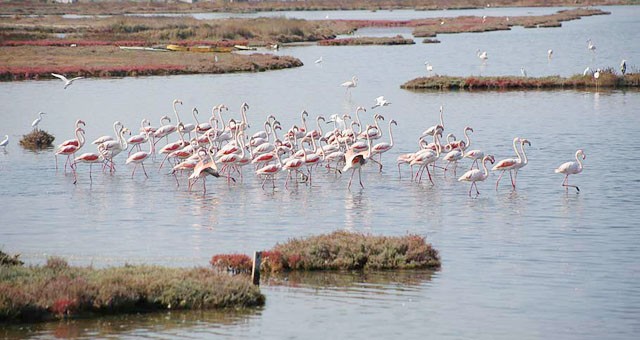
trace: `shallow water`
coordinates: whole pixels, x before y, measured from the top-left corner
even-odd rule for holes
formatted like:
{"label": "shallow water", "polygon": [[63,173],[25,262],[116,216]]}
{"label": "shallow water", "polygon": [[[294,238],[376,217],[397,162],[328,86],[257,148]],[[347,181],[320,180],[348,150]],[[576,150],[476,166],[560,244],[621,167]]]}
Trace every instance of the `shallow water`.
{"label": "shallow water", "polygon": [[[640,183],[634,175],[640,161],[633,153],[638,140],[640,94],[636,91],[416,92],[401,90],[398,85],[426,73],[424,62],[429,59],[438,75],[517,75],[523,65],[531,76],[580,74],[586,66],[617,69],[623,57],[631,69],[640,58],[640,49],[632,32],[640,32],[639,7],[609,7],[613,14],[564,23],[562,28],[526,29],[478,34],[440,35],[441,43],[404,46],[328,47],[306,46],[283,48],[277,53],[296,56],[306,64],[302,68],[254,74],[207,75],[80,80],[64,91],[59,81],[0,83],[1,135],[10,134],[11,141],[5,153],[0,149],[0,195],[5,198],[0,209],[0,245],[5,252],[20,253],[28,263],[43,263],[48,255],[64,256],[73,264],[102,266],[141,263],[181,266],[206,265],[212,254],[234,252],[250,253],[290,239],[342,229],[385,235],[422,234],[442,253],[443,269],[435,273],[379,274],[295,279],[261,286],[268,300],[264,309],[225,317],[215,313],[158,314],[81,322],[78,329],[61,322],[6,330],[13,336],[52,337],[179,337],[208,338],[213,335],[247,338],[387,338],[398,335],[416,339],[430,333],[439,338],[561,338],[565,339],[630,338],[640,330],[640,255],[638,251]],[[302,109],[314,116],[353,112],[356,106],[370,107],[381,94],[393,104],[361,115],[362,121],[371,122],[373,113],[385,115],[383,140],[388,140],[386,123],[395,118],[394,148],[383,156],[383,173],[369,165],[363,171],[364,190],[356,184],[347,190],[348,175],[338,177],[318,171],[311,186],[302,183],[285,190],[283,177],[278,179],[276,190],[263,189],[247,167],[243,181],[229,185],[223,180],[208,179],[206,196],[198,185],[189,193],[183,177],[179,187],[166,170],[157,171],[160,159],[148,164],[149,180],[139,173],[133,178],[121,155],[114,176],[93,167],[93,183],[89,183],[87,166],[80,164],[78,185],[61,168],[56,172],[52,151],[28,152],[16,144],[40,110],[47,112],[40,126],[55,135],[58,142],[72,137],[73,122],[80,117],[86,121],[87,140],[111,133],[114,119],[137,130],[141,118],[150,118],[156,126],[161,115],[172,115],[171,100],[181,98],[185,105],[178,108],[183,120],[191,122],[190,108],[197,107],[204,118],[214,104],[225,103],[232,109],[224,116],[239,118],[240,103],[247,102],[251,133],[257,131],[268,114],[275,114],[285,127],[299,123]],[[407,168],[399,179],[394,159],[401,153],[415,151],[418,134],[438,121],[438,107],[443,104],[446,131],[461,137],[464,126],[473,126],[472,148],[481,148],[500,159],[513,156],[511,141],[516,135],[530,139],[529,164],[519,173],[517,190],[513,191],[504,177],[498,191],[494,189],[497,173],[478,185],[481,193],[475,200],[467,195],[469,187],[438,169],[434,184],[410,182]],[[586,150],[585,171],[569,180],[580,187],[581,193],[562,189],[562,177],[552,170],[572,158],[577,148]],[[349,96],[337,85],[354,75],[361,81]],[[374,29],[357,32],[362,35],[393,35],[399,31]],[[476,48],[489,51],[489,61],[483,66],[475,54]],[[586,49],[587,37],[599,47],[595,55]],[[460,164],[458,176],[468,168],[469,162]],[[102,326],[106,323],[118,324],[122,330]],[[549,62],[545,51],[554,49],[554,56]],[[96,151],[88,144],[82,151]],[[323,64],[312,62],[322,55]]]}

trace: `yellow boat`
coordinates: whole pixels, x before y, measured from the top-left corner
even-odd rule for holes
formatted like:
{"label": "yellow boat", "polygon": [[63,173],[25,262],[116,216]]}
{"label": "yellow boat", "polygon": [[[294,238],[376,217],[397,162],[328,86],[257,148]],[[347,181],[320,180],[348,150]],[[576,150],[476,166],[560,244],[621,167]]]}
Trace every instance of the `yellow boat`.
{"label": "yellow boat", "polygon": [[171,44],[166,47],[170,51],[197,52],[209,52],[223,53],[230,52],[234,49],[231,47],[223,47],[203,45],[199,46],[184,46]]}

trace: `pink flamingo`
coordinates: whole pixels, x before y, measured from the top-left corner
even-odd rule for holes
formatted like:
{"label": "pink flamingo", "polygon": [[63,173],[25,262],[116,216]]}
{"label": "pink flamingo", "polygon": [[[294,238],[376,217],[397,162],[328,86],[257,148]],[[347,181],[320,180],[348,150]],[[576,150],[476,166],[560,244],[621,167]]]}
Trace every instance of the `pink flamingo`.
{"label": "pink flamingo", "polygon": [[359,182],[362,188],[364,188],[361,178],[361,167],[365,164],[368,157],[366,157],[368,151],[355,152],[353,149],[349,149],[345,154],[345,165],[342,170],[342,173],[352,169],[352,172],[348,186],[348,189],[350,189],[355,171],[357,168],[359,175]]}
{"label": "pink flamingo", "polygon": [[586,157],[583,150],[581,148],[575,152],[576,163],[572,161],[564,163],[555,169],[555,173],[561,173],[565,175],[562,185],[568,190],[568,187],[574,187],[579,193],[580,189],[577,186],[568,184],[568,179],[569,175],[577,174],[581,173],[583,169],[583,165],[581,159],[584,160]]}
{"label": "pink flamingo", "polygon": [[394,145],[393,136],[391,126],[393,124],[397,126],[397,122],[395,120],[391,120],[390,122],[389,120],[389,129],[390,143],[382,142],[375,145],[372,149],[372,155],[380,154],[379,155],[379,166],[380,164],[379,170],[381,173],[382,169],[382,160],[381,158],[383,153],[384,153],[390,150]]}
{"label": "pink flamingo", "polygon": [[149,142],[149,152],[141,151],[139,151],[128,157],[125,163],[126,164],[135,163],[134,167],[132,171],[132,179],[133,177],[136,169],[139,164],[142,166],[144,174],[148,178],[145,167],[143,162],[153,153],[153,144],[151,140],[152,139],[146,138]]}
{"label": "pink flamingo", "polygon": [[427,172],[432,185],[434,184],[432,177],[428,168],[428,165],[433,164],[435,168],[435,162],[439,159],[441,151],[441,145],[439,139],[441,133],[439,129],[433,136],[434,140],[434,144],[436,148],[435,152],[430,149],[423,149],[417,152],[410,163],[410,166],[419,165],[419,169],[416,173],[415,178],[417,182],[421,182],[421,179],[425,168]]}
{"label": "pink flamingo", "polygon": [[[530,147],[531,143],[526,139],[516,137],[513,141],[513,148],[517,155],[518,159],[512,158],[504,159],[498,162],[492,169],[494,171],[502,171],[496,183],[496,189],[497,191],[500,180],[504,173],[508,170],[510,175],[512,186],[515,190],[518,170],[528,164],[528,160],[526,154],[524,150],[524,145],[526,142]],[[521,147],[522,155],[519,153],[516,145],[519,141]]]}
{"label": "pink flamingo", "polygon": [[276,153],[277,164],[269,164],[257,170],[256,174],[263,177],[262,186],[264,190],[264,185],[267,179],[272,178],[273,187],[275,190],[275,175],[281,171],[283,165],[277,152]]}
{"label": "pink flamingo", "polygon": [[482,163],[483,165],[483,172],[479,169],[475,169],[469,170],[460,177],[457,181],[463,182],[461,181],[472,182],[469,191],[469,195],[471,198],[471,191],[475,185],[476,191],[476,196],[479,195],[479,191],[477,187],[477,181],[484,181],[488,178],[489,174],[488,170],[486,166],[486,162],[489,161],[492,165],[495,161],[495,159],[492,155],[488,155],[483,157]]}
{"label": "pink flamingo", "polygon": [[57,159],[57,155],[67,155],[67,159],[65,162],[65,172],[67,164],[71,164],[70,165],[72,169],[76,166],[70,163],[70,156],[76,153],[83,145],[85,141],[84,135],[85,131],[79,127],[75,129],[76,139],[68,140],[63,143],[59,145],[55,153],[55,157],[56,169],[58,169]]}
{"label": "pink flamingo", "polygon": [[440,108],[440,112],[439,116],[440,120],[440,124],[435,125],[430,127],[424,131],[421,135],[420,139],[421,139],[426,136],[432,136],[438,131],[438,127],[441,127],[442,130],[444,130],[443,113],[443,107],[441,104]]}
{"label": "pink flamingo", "polygon": [[[77,136],[76,137],[75,139],[70,139],[66,140],[59,145],[58,148],[70,145],[74,145],[77,146],[81,143],[80,142]],[[80,125],[84,126],[82,127],[86,126],[85,122],[81,120],[76,120],[75,125],[74,124],[75,128],[76,129],[80,128]]]}
{"label": "pink flamingo", "polygon": [[[104,157],[101,155],[97,153],[83,153],[83,154],[75,158],[73,164],[74,162],[74,167],[77,167],[77,162],[84,163],[88,163],[90,167],[90,180],[92,184],[92,164],[95,163],[100,163],[104,162]],[[74,180],[73,184],[77,184],[77,175],[75,171],[74,173]]]}
{"label": "pink flamingo", "polygon": [[[207,152],[205,148],[198,149],[198,152],[200,159],[196,165],[194,166],[192,174],[189,177],[189,191],[192,187],[199,179],[203,179],[203,194],[206,194],[206,176],[210,175],[219,179],[220,175],[217,166],[210,153]],[[200,156],[201,152],[205,154],[205,156]],[[209,157],[209,162],[206,161],[206,157]]]}
{"label": "pink flamingo", "polygon": [[113,136],[105,135],[100,137],[93,141],[92,144],[99,145],[105,142],[112,141],[114,141],[117,137],[119,133],[120,129],[118,127],[122,126],[122,123],[118,121],[113,122],[113,127],[116,138],[112,137]]}

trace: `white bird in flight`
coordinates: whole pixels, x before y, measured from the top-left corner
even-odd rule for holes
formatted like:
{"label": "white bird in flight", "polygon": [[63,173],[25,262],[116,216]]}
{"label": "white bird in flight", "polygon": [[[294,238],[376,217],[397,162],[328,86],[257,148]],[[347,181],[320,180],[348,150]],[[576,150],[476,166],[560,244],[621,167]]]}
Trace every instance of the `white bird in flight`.
{"label": "white bird in flight", "polygon": [[64,89],[65,89],[69,86],[75,81],[79,79],[83,79],[85,77],[82,77],[82,76],[69,79],[62,75],[54,73],[51,73],[51,75],[60,79],[65,82]]}
{"label": "white bird in flight", "polygon": [[8,145],[9,141],[9,136],[7,135],[5,135],[5,138],[1,141],[0,142],[0,146],[2,146],[6,151],[6,146]]}
{"label": "white bird in flight", "polygon": [[376,100],[376,104],[371,108],[373,109],[377,107],[387,106],[391,104],[391,102],[389,102],[383,97],[385,96],[380,96],[375,99]]}

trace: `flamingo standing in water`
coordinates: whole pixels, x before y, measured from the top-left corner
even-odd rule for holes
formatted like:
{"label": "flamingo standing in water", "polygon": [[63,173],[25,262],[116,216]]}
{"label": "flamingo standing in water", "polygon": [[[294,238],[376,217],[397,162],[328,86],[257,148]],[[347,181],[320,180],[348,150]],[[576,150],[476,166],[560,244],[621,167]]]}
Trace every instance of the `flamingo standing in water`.
{"label": "flamingo standing in water", "polygon": [[58,168],[57,161],[57,155],[67,155],[67,158],[65,162],[65,173],[66,171],[66,167],[68,163],[73,171],[75,166],[70,160],[71,155],[75,155],[75,154],[84,144],[85,140],[84,135],[85,131],[81,128],[76,128],[75,132],[78,143],[77,145],[72,144],[64,145],[59,146],[55,153],[56,170]]}
{"label": "flamingo standing in water", "polygon": [[[78,162],[83,163],[88,163],[90,167],[90,180],[92,184],[92,167],[91,167],[93,163],[101,163],[105,161],[103,156],[99,154],[95,153],[83,153],[83,154],[75,158],[73,163],[75,168],[76,167]],[[74,180],[73,184],[77,184],[77,175],[75,171],[74,172]]]}
{"label": "flamingo standing in water", "polygon": [[[58,144],[58,148],[65,147],[63,146],[73,145],[78,146],[80,143],[79,139],[77,137],[74,139],[70,139],[66,140],[59,145]],[[80,127],[81,124],[83,127],[86,126],[85,122],[81,120],[76,120],[75,125],[75,129],[81,128]]]}
{"label": "flamingo standing in water", "polygon": [[349,81],[344,82],[341,84],[339,85],[346,88],[346,92],[348,93],[351,88],[355,88],[357,85],[358,79],[356,76],[352,76],[352,79]]}
{"label": "flamingo standing in water", "polygon": [[568,184],[568,176],[573,174],[577,174],[581,173],[583,169],[583,165],[581,159],[584,160],[586,157],[583,150],[580,149],[575,152],[576,163],[572,161],[564,163],[555,169],[555,173],[561,173],[565,175],[562,185],[568,190],[568,187],[574,187],[579,192],[578,186]]}
{"label": "flamingo standing in water", "polygon": [[476,196],[479,195],[479,191],[477,187],[477,181],[484,181],[488,178],[489,174],[486,164],[487,161],[491,162],[492,165],[495,161],[494,157],[492,155],[488,155],[483,157],[482,161],[483,167],[483,172],[479,169],[473,169],[468,171],[459,178],[458,181],[463,182],[461,181],[472,182],[469,191],[469,195],[471,198],[471,191],[475,185],[476,191]]}
{"label": "flamingo standing in water", "polygon": [[[209,175],[219,178],[220,176],[217,166],[213,158],[209,152],[204,148],[200,148],[197,153],[200,159],[196,165],[194,166],[192,174],[189,177],[189,191],[199,178],[203,180],[203,194],[206,194],[206,176]],[[208,156],[209,158],[209,162],[205,161]],[[204,156],[200,155],[204,153]],[[235,179],[232,180],[235,182]]]}
{"label": "flamingo standing in water", "polygon": [[391,120],[389,123],[389,131],[390,141],[389,143],[385,142],[377,143],[379,144],[374,145],[371,152],[372,156],[379,154],[379,170],[381,173],[382,169],[382,159],[381,161],[382,154],[390,150],[394,145],[393,136],[391,126],[393,124],[397,126],[397,122],[395,120]]}
{"label": "flamingo standing in water", "polygon": [[[511,182],[513,189],[517,188],[516,187],[516,182],[517,178],[518,170],[528,164],[528,160],[526,154],[524,150],[524,145],[526,142],[530,147],[531,143],[526,139],[516,137],[513,141],[513,148],[517,155],[518,159],[512,158],[504,159],[498,162],[491,170],[496,171],[501,170],[502,172],[498,178],[496,185],[496,191],[498,188],[499,182],[505,171],[509,171]],[[522,155],[518,151],[517,146],[516,146],[519,141],[521,147]]]}
{"label": "flamingo standing in water", "polygon": [[439,111],[440,109],[439,120],[440,118],[440,123],[439,125],[435,125],[430,127],[422,133],[420,139],[421,139],[426,136],[434,136],[434,135],[439,129],[440,127],[443,131],[444,129],[443,114],[443,106],[441,105]]}
{"label": "flamingo standing in water", "polygon": [[153,153],[153,143],[151,139],[147,138],[149,142],[149,152],[141,151],[139,151],[128,157],[125,163],[126,164],[135,163],[134,167],[132,171],[132,175],[131,177],[133,178],[136,169],[139,164],[142,166],[144,174],[148,178],[143,162]]}
{"label": "flamingo standing in water", "polygon": [[357,168],[359,175],[359,182],[362,188],[364,188],[361,178],[361,168],[366,162],[367,157],[365,157],[368,151],[362,151],[357,153],[352,150],[354,149],[349,149],[345,154],[345,161],[346,163],[341,172],[349,171],[347,170],[352,170],[352,172],[348,186],[348,189],[350,189],[355,171]]}

